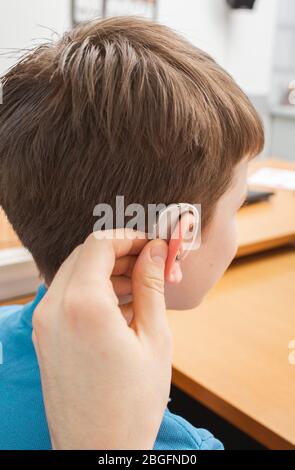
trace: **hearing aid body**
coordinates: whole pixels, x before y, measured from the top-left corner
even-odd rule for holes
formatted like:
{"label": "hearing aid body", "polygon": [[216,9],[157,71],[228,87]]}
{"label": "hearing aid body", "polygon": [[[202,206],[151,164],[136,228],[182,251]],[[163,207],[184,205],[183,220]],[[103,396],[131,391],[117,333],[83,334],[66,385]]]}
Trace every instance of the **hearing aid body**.
{"label": "hearing aid body", "polygon": [[180,203],[176,204],[172,204],[160,212],[156,223],[153,228],[152,238],[157,238],[169,241],[174,238],[178,239],[181,234],[176,229],[181,219],[181,217],[188,213],[192,214],[193,218],[192,229],[189,234],[189,239],[184,239],[183,241],[185,245],[183,252],[180,257],[181,260],[189,251],[196,250],[199,246],[199,242],[198,238],[200,226],[200,217],[198,208],[194,205],[189,203]]}
{"label": "hearing aid body", "polygon": [[200,244],[200,218],[198,206],[188,203],[180,203],[178,204],[172,204],[160,212],[156,223],[153,228],[153,238],[159,238],[167,241],[169,245],[168,255],[165,266],[165,280],[172,283],[179,283],[182,279],[182,271],[180,267],[179,262],[183,260],[189,252],[197,249]]}

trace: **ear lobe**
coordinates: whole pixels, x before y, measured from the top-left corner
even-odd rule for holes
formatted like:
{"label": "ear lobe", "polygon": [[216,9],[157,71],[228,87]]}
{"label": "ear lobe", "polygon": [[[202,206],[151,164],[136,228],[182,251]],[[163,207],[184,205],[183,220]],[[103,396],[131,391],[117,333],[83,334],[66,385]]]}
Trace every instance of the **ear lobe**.
{"label": "ear lobe", "polygon": [[171,283],[179,283],[182,279],[182,274],[180,266],[179,260],[177,259],[180,254],[181,247],[182,241],[180,238],[176,239],[171,238],[168,245],[168,254],[165,267],[165,280]]}
{"label": "ear lobe", "polygon": [[179,221],[176,225],[171,235],[170,240],[168,244],[168,254],[165,267],[165,281],[172,283],[177,283],[181,282],[182,278],[182,274],[181,265],[180,261],[184,251],[183,246],[186,234],[189,232],[191,227],[195,222],[193,214],[187,212],[181,216]]}

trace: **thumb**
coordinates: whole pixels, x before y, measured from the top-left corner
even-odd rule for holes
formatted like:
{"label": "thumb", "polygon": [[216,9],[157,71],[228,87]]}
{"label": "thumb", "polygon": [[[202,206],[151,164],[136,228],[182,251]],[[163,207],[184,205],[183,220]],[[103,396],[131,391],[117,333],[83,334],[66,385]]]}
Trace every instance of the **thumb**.
{"label": "thumb", "polygon": [[164,295],[164,278],[165,264],[168,253],[168,247],[166,242],[162,240],[153,240],[144,247],[135,264],[132,276],[132,286],[133,302],[134,320],[138,328],[144,331],[149,335],[161,334],[161,330],[167,327],[165,298]]}

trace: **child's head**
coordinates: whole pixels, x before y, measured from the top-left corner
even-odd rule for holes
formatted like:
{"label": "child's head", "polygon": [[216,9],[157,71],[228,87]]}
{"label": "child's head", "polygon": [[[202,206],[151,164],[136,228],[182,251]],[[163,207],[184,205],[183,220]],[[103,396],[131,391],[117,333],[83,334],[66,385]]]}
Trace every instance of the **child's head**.
{"label": "child's head", "polygon": [[[263,144],[263,131],[260,119],[248,99],[228,74],[205,53],[194,47],[166,27],[136,18],[111,18],[81,24],[57,42],[39,47],[25,57],[3,77],[3,103],[0,107],[0,202],[23,244],[30,250],[41,272],[48,283],[70,252],[92,232],[94,223],[93,210],[98,203],[115,204],[116,195],[124,195],[125,204],[138,203],[145,207],[149,204],[188,202],[202,204],[202,244],[199,250],[190,254],[181,264],[183,279],[181,283],[167,286],[168,307],[187,308],[197,304],[211,285],[218,279],[235,253],[234,218],[245,192],[247,161],[261,151]],[[179,279],[179,266],[174,266],[174,278]]]}

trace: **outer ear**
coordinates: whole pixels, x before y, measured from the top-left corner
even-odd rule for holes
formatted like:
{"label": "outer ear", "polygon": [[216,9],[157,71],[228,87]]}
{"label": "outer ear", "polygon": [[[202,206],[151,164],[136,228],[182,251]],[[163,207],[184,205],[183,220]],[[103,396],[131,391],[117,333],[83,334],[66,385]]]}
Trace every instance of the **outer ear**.
{"label": "outer ear", "polygon": [[181,282],[182,278],[182,274],[180,260],[183,255],[184,251],[183,247],[184,241],[187,237],[188,232],[191,232],[191,227],[196,223],[195,218],[193,214],[188,212],[181,216],[179,221],[176,225],[171,235],[170,240],[168,244],[168,256],[166,261],[165,272],[165,280],[171,283],[177,283]]}

